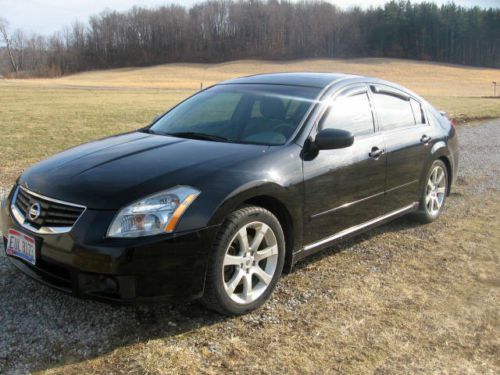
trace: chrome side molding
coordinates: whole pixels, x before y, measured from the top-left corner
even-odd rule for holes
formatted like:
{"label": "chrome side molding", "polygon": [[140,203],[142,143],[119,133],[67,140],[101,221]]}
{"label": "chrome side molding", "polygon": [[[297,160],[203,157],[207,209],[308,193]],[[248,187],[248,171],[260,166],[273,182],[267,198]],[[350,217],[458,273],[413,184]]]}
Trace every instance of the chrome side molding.
{"label": "chrome side molding", "polygon": [[366,197],[350,202],[345,203],[337,207],[311,215],[310,218],[313,219],[323,215],[332,213],[342,209],[344,209],[354,205],[368,200],[374,198],[378,197],[385,194],[385,192],[383,191],[367,197]]}
{"label": "chrome side molding", "polygon": [[360,199],[353,201],[345,203],[337,207],[311,215],[310,218],[313,219],[323,215],[332,213],[349,207],[354,205],[368,200],[374,198],[378,197],[387,193],[419,182],[420,180],[416,179],[409,182],[390,188],[385,191],[380,192]]}
{"label": "chrome side molding", "polygon": [[363,223],[346,229],[318,241],[305,246],[303,249],[304,251],[308,251],[314,248],[335,240],[377,223],[411,210],[418,207],[418,202],[416,202],[397,210],[388,213]]}

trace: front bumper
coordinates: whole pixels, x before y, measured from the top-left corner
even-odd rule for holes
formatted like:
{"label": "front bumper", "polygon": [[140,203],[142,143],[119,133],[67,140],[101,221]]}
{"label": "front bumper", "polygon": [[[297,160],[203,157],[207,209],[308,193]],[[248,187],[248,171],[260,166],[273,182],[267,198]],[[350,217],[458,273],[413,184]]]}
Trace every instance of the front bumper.
{"label": "front bumper", "polygon": [[115,212],[88,210],[84,213],[69,233],[36,235],[21,226],[13,219],[6,199],[2,205],[0,216],[4,244],[6,248],[8,230],[12,228],[34,237],[37,242],[37,261],[35,266],[17,258],[9,257],[10,261],[21,271],[46,285],[82,298],[89,298],[113,302],[128,303],[168,300],[180,301],[194,299],[202,295],[210,247],[218,227],[212,227],[186,233],[170,234],[132,239],[116,239],[106,238],[107,227]]}

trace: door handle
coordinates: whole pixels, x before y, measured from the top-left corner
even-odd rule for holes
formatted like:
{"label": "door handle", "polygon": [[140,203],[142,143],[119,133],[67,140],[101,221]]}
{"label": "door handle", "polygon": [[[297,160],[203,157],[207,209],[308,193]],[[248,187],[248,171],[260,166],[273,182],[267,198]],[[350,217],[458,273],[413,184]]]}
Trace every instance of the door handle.
{"label": "door handle", "polygon": [[432,139],[431,137],[426,135],[425,133],[421,138],[420,141],[425,144],[428,144]]}
{"label": "door handle", "polygon": [[371,152],[369,154],[370,157],[374,159],[378,159],[383,153],[384,155],[385,150],[384,149],[380,149],[377,147],[373,147],[371,150]]}

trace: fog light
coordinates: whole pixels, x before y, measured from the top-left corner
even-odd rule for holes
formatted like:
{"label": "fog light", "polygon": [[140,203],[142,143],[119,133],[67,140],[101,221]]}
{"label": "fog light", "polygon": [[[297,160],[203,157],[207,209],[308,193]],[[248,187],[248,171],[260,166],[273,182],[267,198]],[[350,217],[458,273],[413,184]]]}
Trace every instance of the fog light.
{"label": "fog light", "polygon": [[110,277],[101,276],[100,281],[99,287],[99,291],[106,292],[118,292],[119,286],[118,288],[118,284],[114,278]]}

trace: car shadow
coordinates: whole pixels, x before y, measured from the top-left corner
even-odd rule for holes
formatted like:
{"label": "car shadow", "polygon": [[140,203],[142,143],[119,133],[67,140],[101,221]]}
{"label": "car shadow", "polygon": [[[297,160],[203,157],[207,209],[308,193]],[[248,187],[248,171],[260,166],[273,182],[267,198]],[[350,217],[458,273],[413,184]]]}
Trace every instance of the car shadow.
{"label": "car shadow", "polygon": [[8,260],[0,249],[0,338],[0,374],[34,372],[62,366],[98,357],[121,347],[158,338],[175,340],[178,336],[225,320],[230,318],[205,310],[198,302],[178,304],[156,304],[124,306],[79,299],[54,290],[31,279],[16,269]]}
{"label": "car shadow", "polygon": [[415,220],[409,216],[404,216],[402,217],[366,231],[349,238],[342,239],[330,246],[316,253],[301,260],[294,266],[294,270],[302,269],[313,263],[317,262],[325,258],[338,253],[349,250],[366,241],[368,241],[381,234],[391,232],[399,232],[411,229],[425,225]]}
{"label": "car shadow", "polygon": [[[101,356],[118,348],[133,344],[161,338],[175,344],[184,333],[195,331],[201,328],[232,319],[206,310],[197,302],[176,305],[170,304],[160,304],[133,306],[120,306],[87,300],[82,300],[55,291],[32,280],[11,266],[0,248],[0,327],[0,373],[40,371],[80,362]],[[357,244],[387,231],[400,231],[420,225],[409,219],[402,218],[396,221],[389,223],[337,244],[299,262],[295,268],[301,269],[324,258],[349,249]]]}

